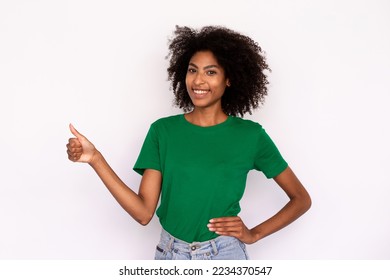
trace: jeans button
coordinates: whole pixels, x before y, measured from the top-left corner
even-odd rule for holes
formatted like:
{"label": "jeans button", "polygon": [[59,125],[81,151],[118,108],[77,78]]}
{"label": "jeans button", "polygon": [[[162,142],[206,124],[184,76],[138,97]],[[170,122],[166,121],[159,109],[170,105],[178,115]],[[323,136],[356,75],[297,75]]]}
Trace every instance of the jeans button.
{"label": "jeans button", "polygon": [[194,245],[195,246],[191,246],[191,250],[194,251],[196,250],[196,246]]}

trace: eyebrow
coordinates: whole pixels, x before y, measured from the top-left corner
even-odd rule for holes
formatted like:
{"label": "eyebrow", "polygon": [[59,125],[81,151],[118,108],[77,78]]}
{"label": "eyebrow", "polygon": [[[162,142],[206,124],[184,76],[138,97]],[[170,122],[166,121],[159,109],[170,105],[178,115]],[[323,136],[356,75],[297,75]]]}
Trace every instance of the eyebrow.
{"label": "eyebrow", "polygon": [[[218,68],[220,68],[220,66],[216,65],[207,65],[209,66],[205,66],[203,69]],[[195,64],[190,62],[189,65],[195,67],[196,68],[200,68]]]}

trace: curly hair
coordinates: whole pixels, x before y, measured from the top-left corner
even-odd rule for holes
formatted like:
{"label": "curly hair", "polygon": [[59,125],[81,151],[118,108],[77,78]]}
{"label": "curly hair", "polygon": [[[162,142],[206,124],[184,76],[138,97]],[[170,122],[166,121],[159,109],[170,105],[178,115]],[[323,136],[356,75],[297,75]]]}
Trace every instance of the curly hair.
{"label": "curly hair", "polygon": [[223,111],[228,115],[237,116],[247,113],[251,114],[253,109],[264,103],[265,96],[267,95],[267,86],[268,82],[267,77],[264,72],[266,70],[271,71],[266,62],[264,54],[260,46],[250,38],[227,28],[218,26],[207,26],[202,28],[198,31],[187,27],[176,26],[174,33],[174,37],[169,41],[169,52],[167,56],[169,60],[168,75],[168,79],[171,83],[171,88],[175,94],[174,104],[186,112],[191,111],[194,106],[187,92],[185,80],[190,59],[197,51],[211,51],[225,72],[226,77],[230,80],[231,86],[226,88],[221,101]]}

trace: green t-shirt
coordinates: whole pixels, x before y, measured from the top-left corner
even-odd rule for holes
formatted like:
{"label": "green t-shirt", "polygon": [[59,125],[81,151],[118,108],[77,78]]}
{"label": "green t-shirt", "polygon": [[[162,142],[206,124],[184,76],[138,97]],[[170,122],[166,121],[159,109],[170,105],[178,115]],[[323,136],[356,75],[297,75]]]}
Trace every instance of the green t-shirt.
{"label": "green t-shirt", "polygon": [[152,124],[146,138],[134,168],[135,171],[142,175],[145,169],[152,169],[159,170],[162,174],[162,180],[161,201],[156,213],[163,228],[173,236],[190,243],[196,241],[200,242],[212,239],[219,235],[208,230],[207,225],[211,218],[231,216],[236,216],[241,211],[239,202],[244,192],[248,172],[253,169],[261,171],[269,178],[273,178],[282,172],[287,166],[275,145],[260,124],[247,120],[231,116],[224,122],[214,126],[202,127],[191,124],[182,114],[160,119]]}

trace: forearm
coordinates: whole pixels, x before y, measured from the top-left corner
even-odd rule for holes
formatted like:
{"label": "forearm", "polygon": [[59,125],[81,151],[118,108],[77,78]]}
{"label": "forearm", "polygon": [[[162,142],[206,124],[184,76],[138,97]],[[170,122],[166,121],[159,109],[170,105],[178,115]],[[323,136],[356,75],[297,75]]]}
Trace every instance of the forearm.
{"label": "forearm", "polygon": [[154,209],[151,211],[147,208],[142,198],[136,193],[127,186],[117,175],[109,165],[101,153],[97,151],[93,161],[90,162],[91,167],[93,168],[102,181],[109,191],[125,211],[129,213],[136,221],[144,225],[148,223],[153,215]]}
{"label": "forearm", "polygon": [[290,168],[286,168],[283,172],[274,178],[277,183],[286,193],[290,200],[278,213],[262,223],[249,230],[239,216],[229,217],[218,217],[210,219],[208,226],[209,230],[215,232],[220,235],[236,237],[243,242],[249,244],[253,243],[281,229],[294,221],[307,211],[311,205],[311,199],[308,193]]}
{"label": "forearm", "polygon": [[309,209],[311,205],[311,201],[309,195],[301,198],[292,198],[280,211],[270,218],[262,223],[255,227],[250,230],[255,238],[255,242],[285,227],[297,219],[302,215]]}

